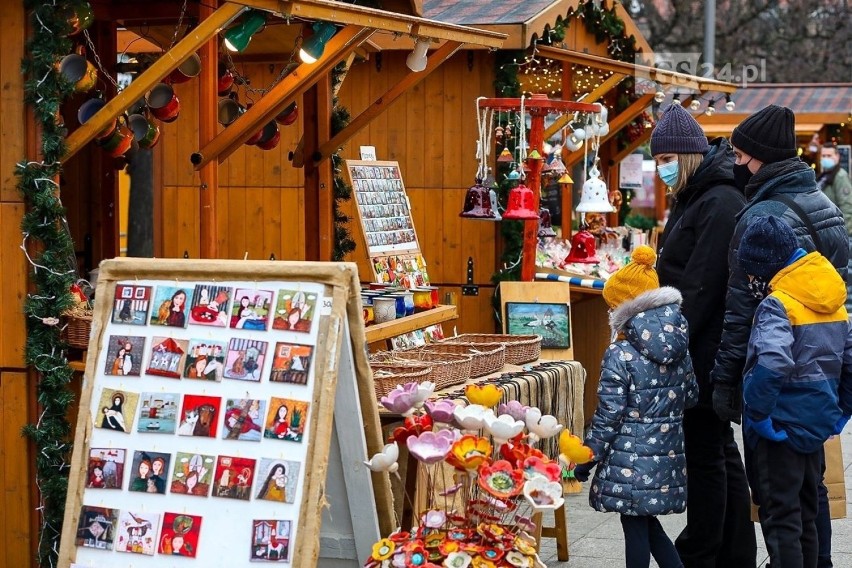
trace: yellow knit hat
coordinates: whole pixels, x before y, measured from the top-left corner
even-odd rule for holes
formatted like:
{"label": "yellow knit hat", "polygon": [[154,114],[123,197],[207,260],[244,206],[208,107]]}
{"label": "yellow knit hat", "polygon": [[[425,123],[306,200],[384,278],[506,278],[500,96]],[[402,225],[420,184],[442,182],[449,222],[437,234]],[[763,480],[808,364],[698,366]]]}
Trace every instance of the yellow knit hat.
{"label": "yellow knit hat", "polygon": [[615,308],[624,302],[630,300],[647,291],[660,287],[658,276],[653,266],[656,260],[656,254],[651,247],[643,245],[636,248],[631,255],[631,262],[617,271],[607,280],[603,289],[603,298],[611,308]]}

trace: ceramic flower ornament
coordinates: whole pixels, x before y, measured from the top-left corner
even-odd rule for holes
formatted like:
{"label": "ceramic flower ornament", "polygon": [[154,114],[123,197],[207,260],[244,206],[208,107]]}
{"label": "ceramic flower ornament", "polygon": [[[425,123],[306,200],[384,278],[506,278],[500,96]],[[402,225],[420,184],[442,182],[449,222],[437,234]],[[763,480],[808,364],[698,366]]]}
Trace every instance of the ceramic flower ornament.
{"label": "ceramic flower ornament", "polygon": [[435,383],[429,381],[425,381],[418,384],[416,382],[416,393],[414,403],[415,408],[422,408],[426,400],[433,395],[436,387]]}
{"label": "ceramic flower ornament", "polygon": [[590,448],[584,445],[581,439],[566,429],[560,435],[559,439],[560,457],[566,461],[578,464],[583,464],[593,460],[594,454]]}
{"label": "ceramic flower ornament", "polygon": [[508,414],[503,414],[496,418],[493,414],[485,417],[485,425],[496,444],[505,444],[521,432],[524,427],[524,422],[517,420]]}
{"label": "ceramic flower ornament", "polygon": [[473,384],[465,387],[465,397],[473,404],[477,404],[489,408],[493,407],[499,403],[503,395],[502,390],[494,384],[479,385]]}
{"label": "ceramic flower ornament", "polygon": [[446,457],[455,441],[455,435],[453,431],[447,430],[443,430],[438,432],[431,431],[427,431],[415,436],[411,436],[407,438],[406,443],[410,453],[418,460],[426,464],[432,464],[441,461]]}
{"label": "ceramic flower ornament", "polygon": [[371,471],[376,472],[384,472],[395,473],[398,469],[399,448],[397,443],[393,442],[384,446],[382,452],[376,454],[368,461],[364,462]]}
{"label": "ceramic flower ornament", "polygon": [[522,465],[526,478],[531,479],[536,476],[540,476],[545,478],[549,481],[560,482],[562,469],[560,465],[552,461],[535,456],[530,456],[525,459]]}
{"label": "ceramic flower ornament", "polygon": [[478,404],[471,404],[464,407],[457,407],[454,411],[454,417],[456,422],[463,430],[474,431],[482,429],[485,425],[487,416],[493,416],[493,411]]}
{"label": "ceramic flower ornament", "polygon": [[525,420],[526,412],[530,408],[516,400],[512,400],[506,403],[501,403],[498,407],[498,414],[508,414],[517,420],[523,421]]}
{"label": "ceramic flower ornament", "polygon": [[395,441],[398,443],[405,443],[408,437],[418,435],[425,431],[431,431],[433,426],[432,419],[427,415],[414,415],[405,418],[402,426],[395,428],[389,440],[387,441]]}
{"label": "ceramic flower ornament", "polygon": [[549,480],[541,476],[536,476],[524,482],[523,491],[524,497],[536,511],[551,510],[561,507],[564,503],[562,484],[558,482]]}
{"label": "ceramic flower ornament", "polygon": [[561,431],[563,427],[553,415],[542,415],[541,410],[535,407],[532,407],[527,411],[525,419],[527,428],[529,431],[529,437],[531,441],[535,441],[552,437]]}
{"label": "ceramic flower ornament", "polygon": [[480,487],[491,495],[500,499],[507,499],[521,493],[524,483],[524,474],[522,470],[513,468],[511,464],[504,460],[500,460],[490,465],[482,465],[479,469],[479,476],[477,480]]}
{"label": "ceramic flower ornament", "polygon": [[478,469],[490,456],[492,449],[491,443],[485,438],[472,435],[465,435],[455,441],[447,458],[447,462],[457,469],[470,471]]}
{"label": "ceramic flower ornament", "polygon": [[428,528],[435,529],[442,528],[447,519],[446,514],[443,510],[434,510],[434,509],[426,512],[422,517],[422,524]]}
{"label": "ceramic flower ornament", "polygon": [[405,416],[409,416],[413,413],[418,394],[418,385],[414,382],[399,386],[380,399],[381,404],[389,411],[395,413]]}
{"label": "ceramic flower ornament", "polygon": [[434,422],[439,422],[447,424],[451,424],[455,418],[453,414],[458,405],[454,401],[446,399],[436,400],[425,400],[425,407],[427,412]]}
{"label": "ceramic flower ornament", "polygon": [[448,555],[443,564],[444,567],[449,568],[468,568],[472,561],[472,557],[466,552],[453,552]]}

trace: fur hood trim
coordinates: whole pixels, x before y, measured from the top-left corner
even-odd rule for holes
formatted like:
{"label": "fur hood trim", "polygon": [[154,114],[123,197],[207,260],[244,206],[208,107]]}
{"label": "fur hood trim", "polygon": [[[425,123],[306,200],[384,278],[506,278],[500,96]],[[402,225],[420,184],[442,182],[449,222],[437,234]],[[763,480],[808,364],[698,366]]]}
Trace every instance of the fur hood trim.
{"label": "fur hood trim", "polygon": [[676,304],[680,305],[682,302],[682,295],[675,287],[664,286],[643,293],[631,300],[624,302],[610,313],[609,322],[611,329],[614,333],[621,331],[630,319],[639,313],[670,304]]}

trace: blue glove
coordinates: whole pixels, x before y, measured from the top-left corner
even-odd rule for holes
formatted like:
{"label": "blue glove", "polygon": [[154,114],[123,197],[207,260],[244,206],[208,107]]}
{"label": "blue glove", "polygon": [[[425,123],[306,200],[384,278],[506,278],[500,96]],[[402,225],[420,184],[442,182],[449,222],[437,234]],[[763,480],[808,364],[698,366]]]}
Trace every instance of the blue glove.
{"label": "blue glove", "polygon": [[846,425],[850,419],[850,415],[843,415],[837,422],[834,427],[833,435],[840,435]]}
{"label": "blue glove", "polygon": [[788,439],[787,433],[784,430],[776,431],[770,417],[765,418],[765,419],[757,421],[753,420],[749,420],[751,426],[759,436],[760,436],[771,441],[782,442]]}
{"label": "blue glove", "polygon": [[590,475],[592,469],[596,466],[597,462],[595,461],[591,461],[584,464],[577,465],[573,471],[575,479],[581,482],[587,481]]}

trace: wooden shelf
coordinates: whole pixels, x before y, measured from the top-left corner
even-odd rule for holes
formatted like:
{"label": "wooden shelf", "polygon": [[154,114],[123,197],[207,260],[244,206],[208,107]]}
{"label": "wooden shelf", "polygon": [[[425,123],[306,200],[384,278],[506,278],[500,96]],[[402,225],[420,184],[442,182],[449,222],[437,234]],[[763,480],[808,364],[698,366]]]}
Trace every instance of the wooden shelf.
{"label": "wooden shelf", "polygon": [[396,336],[443,322],[458,318],[456,305],[440,305],[440,306],[402,318],[370,326],[365,329],[367,343],[373,343],[391,338]]}

